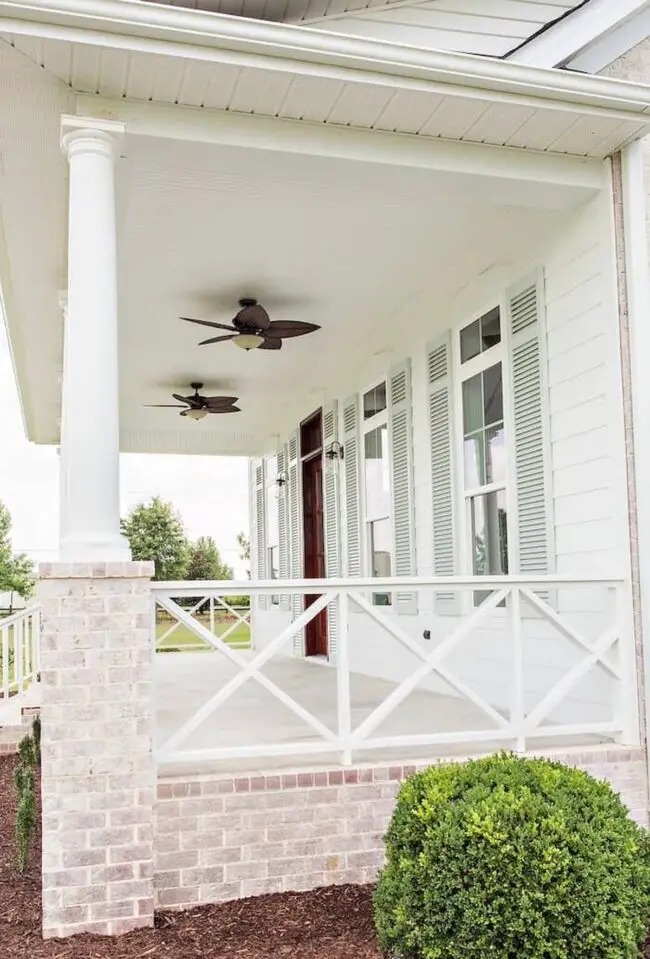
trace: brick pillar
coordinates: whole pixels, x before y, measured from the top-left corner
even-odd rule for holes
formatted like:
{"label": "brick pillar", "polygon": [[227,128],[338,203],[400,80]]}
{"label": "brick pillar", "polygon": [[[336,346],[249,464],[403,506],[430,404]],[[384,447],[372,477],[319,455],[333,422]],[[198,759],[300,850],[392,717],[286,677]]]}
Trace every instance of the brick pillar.
{"label": "brick pillar", "polygon": [[42,605],[42,652],[41,675],[42,703],[43,908],[43,937],[61,937],[83,932],[113,935],[153,924],[153,822],[155,775],[152,746],[153,720],[153,638],[151,634],[150,587],[153,563],[44,564],[40,567],[39,598]]}

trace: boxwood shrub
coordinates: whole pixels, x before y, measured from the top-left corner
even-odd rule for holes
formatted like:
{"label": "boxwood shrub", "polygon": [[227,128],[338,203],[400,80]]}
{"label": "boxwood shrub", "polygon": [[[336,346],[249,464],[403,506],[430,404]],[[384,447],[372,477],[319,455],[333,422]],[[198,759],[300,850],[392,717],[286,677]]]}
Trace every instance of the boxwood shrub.
{"label": "boxwood shrub", "polygon": [[637,959],[650,917],[650,842],[645,831],[635,824],[611,787],[579,770],[541,759],[525,759],[503,754],[465,763],[442,765],[419,772],[403,784],[386,838],[387,860],[374,896],[375,923],[384,953],[409,959]]}

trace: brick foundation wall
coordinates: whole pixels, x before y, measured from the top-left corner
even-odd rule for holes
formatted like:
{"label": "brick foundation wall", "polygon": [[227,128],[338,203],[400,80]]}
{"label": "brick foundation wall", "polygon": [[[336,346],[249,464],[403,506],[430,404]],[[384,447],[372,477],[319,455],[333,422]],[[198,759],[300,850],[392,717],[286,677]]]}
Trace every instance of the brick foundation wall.
{"label": "brick foundation wall", "polygon": [[[410,764],[246,777],[206,776],[159,780],[154,835],[154,879],[156,907],[183,907],[274,892],[306,890],[329,884],[372,882],[383,860],[383,836],[391,816],[400,782],[419,768]],[[589,749],[543,754],[583,769],[612,783],[636,820],[646,825],[648,805],[646,769],[643,748],[596,747]]]}
{"label": "brick foundation wall", "polygon": [[155,776],[152,747],[153,710],[150,587],[153,563],[103,563],[95,564],[48,564],[40,568],[39,596],[42,606],[41,686],[42,702],[43,936],[49,938],[88,932],[110,935],[153,924],[153,828]]}

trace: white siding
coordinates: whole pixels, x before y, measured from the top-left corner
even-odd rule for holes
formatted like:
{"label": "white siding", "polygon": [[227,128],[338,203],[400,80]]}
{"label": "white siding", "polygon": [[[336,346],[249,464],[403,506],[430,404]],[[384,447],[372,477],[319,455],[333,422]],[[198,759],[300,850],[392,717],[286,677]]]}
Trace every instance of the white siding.
{"label": "white siding", "polygon": [[[442,304],[435,314],[448,317],[450,325],[470,320],[503,297],[509,286],[525,278],[535,268],[544,268],[546,316],[542,345],[548,364],[547,422],[551,485],[547,498],[555,549],[550,563],[559,573],[625,576],[628,568],[628,539],[613,237],[609,199],[604,193],[573,214],[534,258],[512,266],[495,277],[479,278],[463,292],[462,302]],[[410,359],[412,374],[413,469],[417,573],[432,575],[432,507],[427,344],[444,334],[444,327],[432,321],[431,328],[414,333],[411,347],[395,360]],[[496,609],[482,627],[464,640],[446,664],[496,707],[508,704],[510,651],[505,627],[507,610]],[[526,672],[526,708],[531,708],[580,655],[569,642],[530,613],[524,624]],[[351,668],[395,681],[407,675],[416,665],[415,658],[362,613],[351,608]],[[603,627],[603,613],[609,600],[603,590],[563,590],[551,598],[562,612],[593,641]],[[437,614],[431,595],[420,596],[417,616],[400,618],[400,626],[428,650],[459,624],[458,616]],[[603,719],[606,678],[592,673],[554,715],[555,720]],[[451,692],[441,681],[431,680],[428,687]],[[433,639],[425,641],[423,630],[430,629]],[[269,635],[266,622],[260,640]]]}
{"label": "white siding", "polygon": [[[309,10],[298,17],[290,12],[287,19],[310,23],[322,30],[428,48],[503,57],[546,25],[577,6],[576,0],[429,0],[423,3],[383,3],[352,0],[343,7],[331,0],[322,15],[319,10],[317,21],[310,17]],[[316,0],[311,6],[322,6],[321,0]]]}

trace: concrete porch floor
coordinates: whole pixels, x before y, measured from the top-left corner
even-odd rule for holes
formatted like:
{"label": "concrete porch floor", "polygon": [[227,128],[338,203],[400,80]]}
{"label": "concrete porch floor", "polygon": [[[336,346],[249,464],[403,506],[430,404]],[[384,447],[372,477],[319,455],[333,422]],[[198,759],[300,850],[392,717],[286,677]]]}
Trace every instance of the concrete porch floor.
{"label": "concrete porch floor", "polygon": [[[318,733],[251,677],[195,731],[179,749],[203,749],[227,746],[320,742]],[[237,672],[221,655],[213,653],[171,653],[156,655],[156,748],[160,746]],[[495,728],[492,722],[474,703],[456,697],[425,690],[415,690],[371,735],[380,737],[413,734],[455,732]],[[331,730],[335,730],[337,722],[336,670],[323,661],[282,656],[273,658],[263,669],[265,675]],[[184,775],[189,772],[245,773],[249,775],[280,769],[319,769],[340,764],[339,755],[333,752],[254,758],[232,758],[179,764],[161,761],[160,774],[164,776]],[[501,748],[512,748],[514,744],[497,740],[426,746],[356,750],[353,756],[354,765],[419,760],[484,753]],[[357,727],[390,693],[398,684],[359,673],[351,673],[352,729]],[[534,741],[534,749],[596,744],[605,740],[594,736],[559,740],[549,737]],[[254,653],[248,652],[241,655],[251,659]]]}

